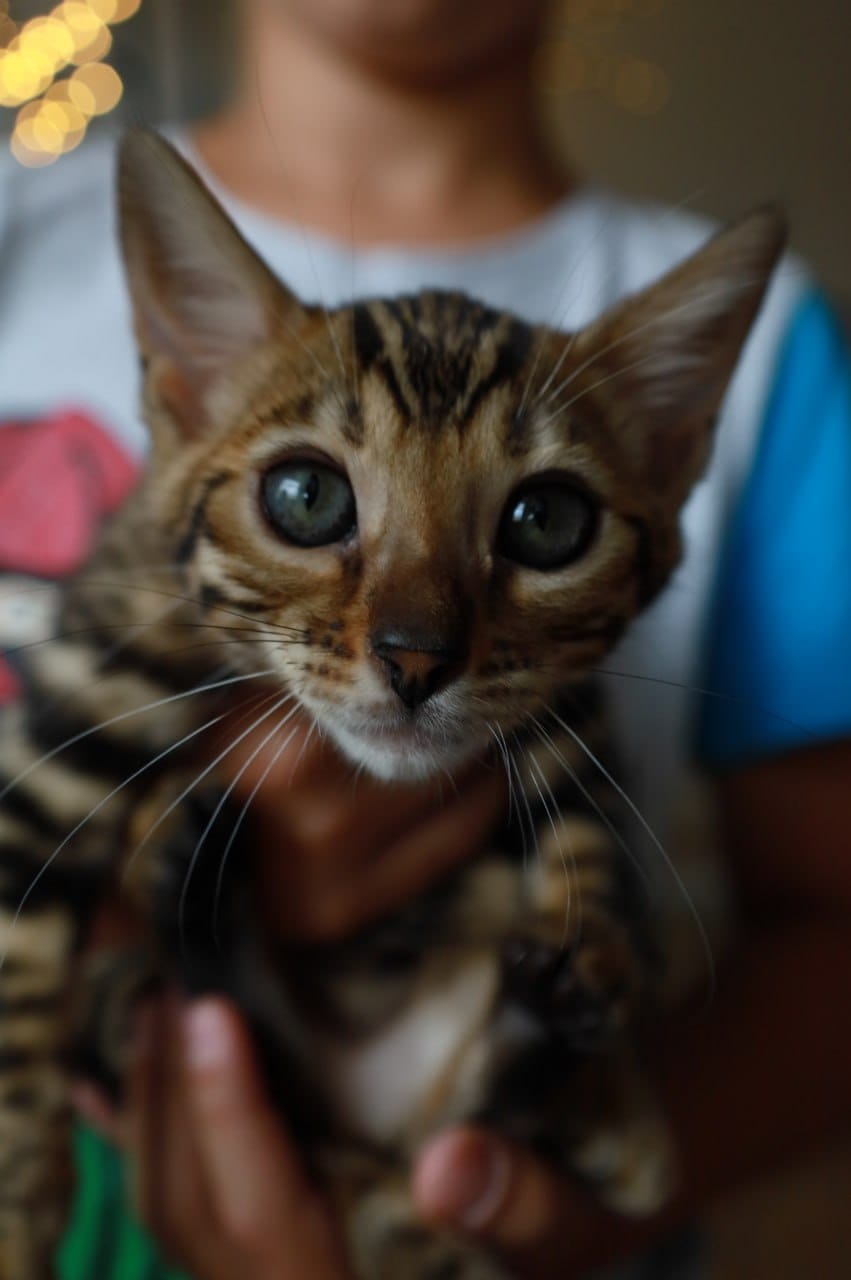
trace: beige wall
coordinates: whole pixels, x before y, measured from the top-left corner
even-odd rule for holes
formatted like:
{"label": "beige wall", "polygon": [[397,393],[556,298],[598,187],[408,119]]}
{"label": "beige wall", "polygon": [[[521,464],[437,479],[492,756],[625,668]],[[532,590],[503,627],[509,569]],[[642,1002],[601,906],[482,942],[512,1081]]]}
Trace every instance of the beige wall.
{"label": "beige wall", "polygon": [[[814,265],[826,284],[846,305],[851,303],[851,0],[561,0],[554,20],[568,44],[552,46],[545,77],[549,116],[585,171],[637,194],[684,202],[696,209],[727,217],[767,198],[780,200],[791,217],[793,242]],[[637,55],[661,70],[665,105],[654,114],[635,114],[616,104],[614,95],[624,55]],[[558,92],[559,62],[563,76],[584,82],[571,93]]]}

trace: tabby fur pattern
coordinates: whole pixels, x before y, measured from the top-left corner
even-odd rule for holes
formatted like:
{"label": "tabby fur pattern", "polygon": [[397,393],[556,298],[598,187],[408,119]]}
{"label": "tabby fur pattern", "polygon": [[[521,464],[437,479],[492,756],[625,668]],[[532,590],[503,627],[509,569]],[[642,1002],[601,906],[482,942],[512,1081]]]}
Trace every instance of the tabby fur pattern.
{"label": "tabby fur pattern", "polygon": [[[720,235],[662,280],[571,337],[446,292],[362,301],[329,312],[300,303],[261,263],[196,176],[164,140],[134,133],[123,142],[120,169],[121,234],[141,358],[152,453],[144,482],[104,533],[92,562],[61,592],[52,641],[17,655],[26,693],[0,723],[0,1280],[49,1280],[71,1186],[67,1084],[70,990],[89,919],[107,884],[121,879],[150,927],[150,955],[191,990],[229,991],[252,1017],[274,1090],[341,1213],[361,1280],[492,1280],[505,1274],[497,1261],[417,1221],[406,1187],[412,1154],[427,1135],[454,1121],[478,1119],[537,1146],[623,1212],[648,1213],[664,1199],[671,1179],[668,1136],[634,1062],[631,1030],[652,985],[652,942],[599,765],[609,758],[604,719],[589,673],[666,583],[680,555],[679,513],[710,452],[713,421],[784,239],[777,216],[761,210]],[[252,895],[250,814],[230,843],[239,814],[196,753],[213,726],[235,743],[254,722],[280,744],[297,707],[356,764],[387,780],[456,770],[477,756],[511,757],[512,813],[485,851],[408,907],[344,943],[298,950],[263,936]],[[355,532],[332,545],[294,546],[272,529],[260,499],[264,475],[292,456],[329,464],[351,484],[358,512]],[[570,484],[594,514],[587,545],[567,565],[532,569],[501,554],[497,533],[511,500],[533,476]],[[94,1018],[89,1060],[109,1058],[112,1036]],[[100,993],[101,1018],[119,1019],[122,1004]]]}

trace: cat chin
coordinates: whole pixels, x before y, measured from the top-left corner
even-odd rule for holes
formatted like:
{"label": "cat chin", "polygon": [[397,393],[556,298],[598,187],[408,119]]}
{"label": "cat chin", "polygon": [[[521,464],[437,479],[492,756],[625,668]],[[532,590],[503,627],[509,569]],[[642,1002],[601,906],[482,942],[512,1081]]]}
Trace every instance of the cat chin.
{"label": "cat chin", "polygon": [[386,745],[370,742],[338,725],[328,729],[330,735],[347,758],[354,764],[365,769],[376,778],[385,781],[420,781],[456,770],[471,760],[482,744],[472,741],[465,745],[437,746],[432,748],[412,742],[408,744],[395,743]]}

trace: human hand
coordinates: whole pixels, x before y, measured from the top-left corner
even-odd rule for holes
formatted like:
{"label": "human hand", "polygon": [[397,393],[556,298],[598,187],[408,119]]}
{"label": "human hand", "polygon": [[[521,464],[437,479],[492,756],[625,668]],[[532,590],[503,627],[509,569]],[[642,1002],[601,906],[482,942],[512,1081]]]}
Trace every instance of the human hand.
{"label": "human hand", "polygon": [[[274,923],[289,935],[321,940],[337,937],[415,893],[435,877],[478,849],[501,815],[505,804],[504,777],[494,771],[470,770],[458,780],[456,792],[442,798],[435,783],[388,785],[363,776],[353,789],[351,768],[328,745],[309,740],[303,727],[273,765],[255,799],[265,900],[273,904]],[[438,1136],[424,1149],[413,1173],[413,1192],[424,1217],[472,1234],[512,1259],[518,1275],[533,1280],[564,1280],[587,1265],[602,1263],[627,1251],[635,1229],[600,1208],[582,1191],[531,1153],[482,1130],[464,1129]],[[272,748],[250,759],[255,747],[246,741],[228,766],[234,777],[244,768],[235,791],[248,798],[272,759]]]}
{"label": "human hand", "polygon": [[88,1121],[125,1149],[131,1162],[134,1209],[167,1258],[197,1280],[231,1280],[243,1274],[257,1280],[352,1280],[337,1226],[321,1194],[310,1182],[277,1114],[268,1101],[249,1037],[237,1012],[224,1000],[209,997],[184,1006],[170,995],[141,1009],[123,1111],[114,1113],[92,1086],[81,1082],[74,1090],[78,1108]]}
{"label": "human hand", "polygon": [[[237,1012],[224,1000],[208,997],[182,1007],[173,997],[146,1009],[128,1083],[126,1109],[118,1116],[89,1085],[76,1086],[78,1108],[91,1123],[127,1149],[134,1169],[133,1186],[137,1213],[170,1258],[198,1280],[231,1280],[240,1267],[257,1280],[352,1280],[339,1230],[322,1196],[309,1180],[279,1116],[268,1102],[248,1034]],[[483,1129],[465,1128],[438,1135],[422,1150],[412,1175],[412,1193],[425,1221],[449,1225],[503,1255],[520,1280],[567,1280],[626,1252],[642,1232],[598,1208],[579,1189],[531,1153]]]}
{"label": "human hand", "polygon": [[454,865],[478,851],[501,818],[507,799],[503,771],[481,765],[467,769],[450,783],[446,778],[418,783],[385,783],[356,772],[328,743],[311,735],[306,724],[289,725],[284,749],[274,740],[263,746],[263,729],[247,737],[224,758],[224,780],[232,782],[235,803],[248,805],[261,894],[270,927],[292,941],[334,941],[412,897]]}
{"label": "human hand", "polygon": [[577,1184],[527,1149],[483,1128],[466,1127],[438,1134],[421,1151],[412,1175],[413,1197],[424,1220],[450,1228],[477,1240],[500,1256],[519,1280],[572,1280],[633,1254],[659,1234],[660,1220],[636,1223],[604,1210]]}

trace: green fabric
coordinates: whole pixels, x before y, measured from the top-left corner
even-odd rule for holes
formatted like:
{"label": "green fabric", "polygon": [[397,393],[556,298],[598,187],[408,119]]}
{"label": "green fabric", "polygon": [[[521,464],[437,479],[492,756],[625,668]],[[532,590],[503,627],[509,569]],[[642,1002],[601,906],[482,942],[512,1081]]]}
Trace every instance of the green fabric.
{"label": "green fabric", "polygon": [[121,1159],[117,1152],[90,1129],[80,1125],[75,1135],[75,1151],[77,1170],[77,1194],[70,1225],[59,1254],[59,1273],[61,1280],[189,1280],[185,1276],[168,1268],[158,1258],[154,1247],[130,1214],[124,1190],[124,1173]]}

